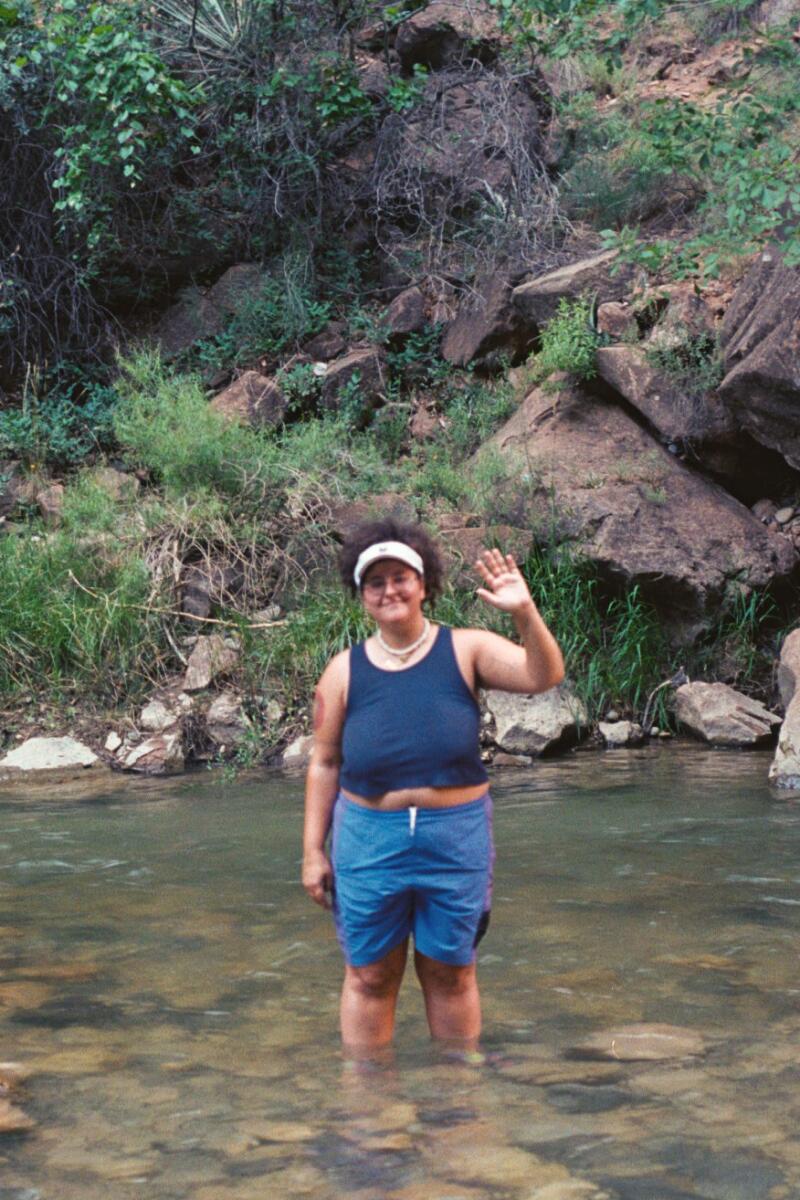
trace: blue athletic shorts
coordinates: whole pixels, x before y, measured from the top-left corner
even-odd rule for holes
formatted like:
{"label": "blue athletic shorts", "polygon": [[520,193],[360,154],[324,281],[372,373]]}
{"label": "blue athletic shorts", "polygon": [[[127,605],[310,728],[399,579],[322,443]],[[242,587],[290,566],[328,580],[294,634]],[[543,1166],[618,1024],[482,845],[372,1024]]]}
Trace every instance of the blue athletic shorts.
{"label": "blue athletic shorts", "polygon": [[488,927],[494,856],[491,797],[487,794],[474,801],[446,808],[412,808],[389,812],[366,808],[339,794],[334,808],[332,832],[332,858],[334,878],[333,907],[338,938],[348,965],[362,966],[379,961],[412,933],[416,949],[430,958],[450,965],[466,965],[474,962],[476,946]]}

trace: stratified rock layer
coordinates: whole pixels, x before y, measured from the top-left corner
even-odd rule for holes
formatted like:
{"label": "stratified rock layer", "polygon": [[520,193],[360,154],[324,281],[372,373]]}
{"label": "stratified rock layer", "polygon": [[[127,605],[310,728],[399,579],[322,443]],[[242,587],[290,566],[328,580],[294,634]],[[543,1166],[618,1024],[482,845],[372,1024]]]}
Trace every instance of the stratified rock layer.
{"label": "stratified rock layer", "polygon": [[715,746],[748,748],[768,743],[772,738],[774,731],[781,719],[759,702],[720,682],[710,683],[699,681],[682,685],[675,693],[676,713],[679,722],[695,735]]}

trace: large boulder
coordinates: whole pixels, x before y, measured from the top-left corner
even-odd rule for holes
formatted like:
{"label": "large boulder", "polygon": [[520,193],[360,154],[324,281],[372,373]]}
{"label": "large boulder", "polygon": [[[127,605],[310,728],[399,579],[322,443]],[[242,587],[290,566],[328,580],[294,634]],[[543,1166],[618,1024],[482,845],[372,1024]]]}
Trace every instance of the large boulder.
{"label": "large boulder", "polygon": [[213,742],[222,750],[229,749],[239,744],[252,732],[253,726],[244,709],[241,695],[229,692],[223,692],[214,699],[206,714],[206,732]]}
{"label": "large boulder", "polygon": [[800,469],[800,267],[787,267],[778,249],[773,247],[764,250],[737,290],[723,322],[721,337],[726,374],[719,389],[720,395],[742,427],[757,441],[781,453],[794,468]]}
{"label": "large boulder", "polygon": [[633,269],[630,265],[619,266],[617,250],[609,250],[558,268],[520,284],[513,289],[512,300],[523,321],[537,331],[554,316],[561,298],[574,299],[584,296],[594,296],[598,303],[624,299],[628,294],[633,276]]}
{"label": "large boulder", "polygon": [[538,756],[574,745],[588,726],[588,717],[581,700],[562,685],[536,695],[523,695],[491,690],[485,694],[485,705],[495,724],[494,741],[501,749],[510,753]]}
{"label": "large boulder", "polygon": [[441,346],[442,357],[455,365],[464,366],[473,361],[484,359],[493,352],[502,351],[515,360],[526,355],[532,348],[534,340],[532,330],[512,300],[513,288],[518,278],[505,271],[495,272],[472,296],[462,302],[455,317],[446,327]]}
{"label": "large boulder", "polygon": [[482,0],[469,0],[458,2],[451,0],[434,0],[428,5],[414,12],[399,26],[394,44],[402,67],[406,72],[418,64],[438,71],[470,57],[488,63],[496,56],[501,40],[497,13]]}
{"label": "large boulder", "polygon": [[230,420],[256,427],[274,428],[281,424],[285,416],[288,403],[276,382],[254,370],[246,372],[223,391],[215,396],[211,402],[212,409]]}
{"label": "large boulder", "polygon": [[607,580],[629,587],[638,585],[668,619],[688,633],[707,627],[730,585],[762,588],[793,573],[798,557],[790,538],[768,531],[744,505],[710,482],[696,475],[658,444],[627,413],[573,385],[554,392],[544,387],[533,390],[477,457],[488,452],[506,466],[506,483],[498,483],[495,507],[510,524],[537,529],[568,542],[596,563]]}
{"label": "large boulder", "polygon": [[704,441],[725,436],[733,431],[733,424],[725,408],[714,394],[693,394],[678,385],[654,365],[643,348],[633,345],[619,345],[597,349],[596,360],[598,375],[629,403],[643,415],[665,442]]}
{"label": "large boulder", "polygon": [[800,628],[789,634],[782,647],[778,671],[778,686],[782,702],[785,707],[785,716],[779,733],[777,749],[769,773],[770,781],[779,788],[800,791],[800,686]]}
{"label": "large boulder", "polygon": [[679,722],[698,737],[714,746],[736,748],[752,748],[767,744],[772,740],[774,731],[780,723],[780,718],[759,702],[720,682],[710,683],[699,681],[682,685],[675,692],[676,715]]}
{"label": "large boulder", "polygon": [[260,265],[245,263],[230,267],[210,289],[204,290],[196,286],[191,286],[183,290],[178,301],[163,314],[154,331],[154,336],[164,354],[168,356],[176,355],[187,349],[198,339],[212,337],[221,332],[228,320],[247,300],[256,298],[264,284],[265,275]]}
{"label": "large boulder", "polygon": [[95,767],[101,764],[98,756],[88,747],[70,737],[42,737],[36,736],[28,739],[0,759],[0,771],[6,772],[71,771]]}

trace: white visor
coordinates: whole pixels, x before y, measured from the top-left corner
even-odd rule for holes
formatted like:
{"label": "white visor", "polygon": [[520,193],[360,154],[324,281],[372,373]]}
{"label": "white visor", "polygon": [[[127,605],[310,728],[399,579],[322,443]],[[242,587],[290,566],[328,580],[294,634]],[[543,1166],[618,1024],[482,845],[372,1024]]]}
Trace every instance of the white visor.
{"label": "white visor", "polygon": [[354,572],[354,579],[357,589],[366,569],[375,562],[379,560],[392,559],[402,562],[413,568],[417,573],[424,577],[424,565],[421,556],[407,544],[396,541],[389,541],[373,544],[361,553],[357,561]]}

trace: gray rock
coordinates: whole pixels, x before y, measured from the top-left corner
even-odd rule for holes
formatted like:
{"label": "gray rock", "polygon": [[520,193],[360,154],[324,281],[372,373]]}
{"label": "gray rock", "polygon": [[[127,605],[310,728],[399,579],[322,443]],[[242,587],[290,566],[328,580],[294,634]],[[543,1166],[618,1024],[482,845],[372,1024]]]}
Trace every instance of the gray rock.
{"label": "gray rock", "polygon": [[220,634],[198,637],[188,661],[182,687],[187,693],[204,689],[214,680],[230,673],[238,663],[239,651],[227,643]]}
{"label": "gray rock", "polygon": [[210,738],[217,746],[233,747],[240,743],[252,730],[252,724],[244,710],[241,696],[231,692],[223,692],[213,700],[206,715],[206,730]]}
{"label": "gray rock", "polygon": [[723,683],[692,682],[681,686],[675,692],[676,715],[679,721],[694,734],[713,745],[723,747],[753,747],[770,742],[775,728],[780,724],[780,718],[759,702],[744,695]]}
{"label": "gray rock", "polygon": [[634,722],[626,720],[602,721],[598,723],[598,729],[607,748],[611,749],[639,745],[644,739],[644,734],[640,725]]}
{"label": "gray rock", "polygon": [[308,765],[312,753],[314,740],[313,735],[305,735],[297,738],[287,746],[281,757],[281,765],[288,768],[302,768]]}
{"label": "gray rock", "polygon": [[485,694],[485,703],[495,722],[494,742],[507,753],[538,756],[546,752],[575,744],[587,727],[588,719],[583,703],[562,685],[534,696],[491,690]]}
{"label": "gray rock", "polygon": [[171,774],[183,770],[185,760],[183,751],[182,736],[180,729],[173,727],[149,738],[132,747],[123,750],[118,756],[118,760],[123,769],[145,774]]}
{"label": "gray rock", "polygon": [[196,340],[213,336],[222,331],[229,318],[248,300],[257,296],[266,277],[261,267],[256,264],[237,264],[227,270],[207,292],[193,286],[183,290],[179,299],[161,318],[154,331],[154,336],[166,356],[175,355],[189,348]]}
{"label": "gray rock", "polygon": [[38,507],[45,523],[48,527],[57,528],[62,522],[65,491],[63,484],[55,483],[37,493],[36,499]]}
{"label": "gray rock", "polygon": [[779,732],[777,749],[769,772],[770,783],[782,789],[800,791],[800,685],[800,628],[787,635],[782,647],[777,676],[777,681],[781,700],[785,707],[785,716]]}
{"label": "gray rock", "polygon": [[660,1023],[644,1024],[626,1025],[598,1032],[569,1051],[569,1057],[631,1061],[679,1059],[702,1056],[707,1052],[707,1044],[702,1036],[690,1029]]}
{"label": "gray rock", "polygon": [[152,732],[161,732],[176,723],[180,718],[180,712],[160,699],[153,698],[149,701],[141,711],[139,719],[139,724],[142,729]]}
{"label": "gray rock", "polygon": [[20,771],[61,770],[76,768],[91,768],[101,762],[91,749],[71,737],[34,737],[27,740],[0,759],[0,768],[11,769]]}
{"label": "gray rock", "polygon": [[110,731],[106,738],[104,745],[105,750],[111,754],[115,754],[123,744],[123,740],[116,731]]}

